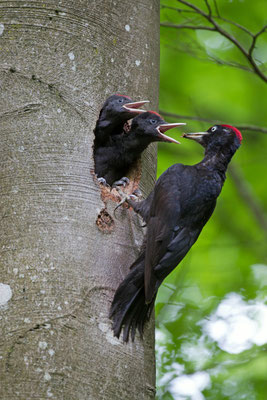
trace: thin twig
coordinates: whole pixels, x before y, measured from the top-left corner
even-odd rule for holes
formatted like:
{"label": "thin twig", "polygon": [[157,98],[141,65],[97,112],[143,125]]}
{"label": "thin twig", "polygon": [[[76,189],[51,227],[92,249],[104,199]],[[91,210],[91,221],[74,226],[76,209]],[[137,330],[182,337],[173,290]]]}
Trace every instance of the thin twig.
{"label": "thin twig", "polygon": [[[221,124],[226,122],[224,121],[208,118],[204,118],[196,116],[191,116],[183,115],[167,112],[163,110],[158,111],[163,115],[163,116],[175,119],[193,120],[194,121],[208,122],[214,124]],[[233,126],[235,126],[242,131],[247,131],[258,132],[262,133],[267,134],[267,128],[254,125],[246,124],[237,124],[233,123]]]}
{"label": "thin twig", "polygon": [[160,9],[168,9],[176,11],[179,13],[189,13],[198,14],[198,13],[192,10],[190,10],[182,9],[170,6],[163,5],[159,6],[162,8]]}
{"label": "thin twig", "polygon": [[[183,43],[179,43],[179,46],[170,45],[168,42],[162,42],[163,45],[167,48],[180,51],[180,52],[184,52],[185,54],[189,54],[193,57],[199,60],[204,61],[210,60],[219,65],[223,66],[227,66],[240,69],[251,73],[254,73],[253,69],[248,66],[243,65],[233,61],[226,61],[214,56],[215,55],[208,55],[208,58],[207,56],[197,42],[196,41],[197,49],[195,47],[191,46],[194,41],[195,40],[191,39],[190,43],[186,43],[186,45]],[[202,55],[198,54],[195,50],[199,50],[204,54]]]}
{"label": "thin twig", "polygon": [[208,119],[210,118],[204,118],[196,116],[189,116],[183,115],[167,112],[163,110],[159,110],[159,113],[164,116],[167,117],[176,119],[180,119],[191,120],[207,122],[214,123],[218,122],[218,120]]}
{"label": "thin twig", "polygon": [[176,0],[183,4],[189,7],[190,8],[194,9],[196,12],[206,18],[210,16],[204,12],[204,11],[193,4],[190,3],[184,0]]}
{"label": "thin twig", "polygon": [[267,25],[265,25],[259,32],[254,35],[256,38],[266,31],[267,27]]}
{"label": "thin twig", "polygon": [[178,29],[183,29],[200,30],[204,30],[215,31],[215,28],[207,26],[200,26],[188,25],[182,24],[178,25],[167,22],[163,22],[159,25],[163,27],[168,27]]}
{"label": "thin twig", "polygon": [[212,15],[212,11],[209,3],[208,0],[204,0],[206,4],[208,11],[210,17]]}
{"label": "thin twig", "polygon": [[263,127],[261,127],[254,125],[243,125],[238,124],[236,127],[241,130],[246,131],[260,132],[261,133],[267,134],[267,128]]}
{"label": "thin twig", "polygon": [[267,27],[267,25],[265,25],[259,32],[254,35],[253,34],[253,39],[251,45],[249,49],[249,56],[252,57],[252,54],[256,46],[256,42],[260,35],[266,31]]}
{"label": "thin twig", "polygon": [[[226,38],[236,46],[245,57],[250,65],[252,66],[254,72],[265,82],[267,82],[267,77],[258,66],[255,59],[252,56],[253,48],[254,50],[256,40],[259,35],[265,31],[265,27],[255,35],[253,41],[251,46],[252,50],[247,51],[237,39],[232,35],[223,29],[215,20],[212,15],[208,14],[198,7],[191,3],[185,0],[176,0],[185,5],[195,11],[200,15],[205,18],[208,22],[212,24],[214,29],[210,29],[210,27],[206,28],[206,30],[212,30],[216,31]],[[174,28],[179,29],[187,29],[185,24],[178,25],[173,25]],[[191,29],[199,29],[197,26]]]}
{"label": "thin twig", "polygon": [[218,17],[213,16],[215,17],[213,18],[217,18],[234,26],[238,28],[246,33],[252,37],[254,36],[252,32],[247,29],[247,28],[240,24],[236,22],[220,16]]}
{"label": "thin twig", "polygon": [[231,67],[238,68],[251,73],[254,73],[254,71],[250,68],[247,66],[245,66],[236,62],[226,61],[220,59],[214,56],[209,55],[209,59],[211,59],[211,60],[219,65],[229,66]]}
{"label": "thin twig", "polygon": [[218,18],[220,18],[220,14],[219,9],[217,3],[217,1],[215,0],[213,0],[214,5],[217,15]]}
{"label": "thin twig", "polygon": [[[228,19],[221,16],[220,15],[217,4],[216,0],[213,0],[214,2],[215,7],[217,15],[214,15],[213,18],[216,18],[228,23],[234,26],[243,31],[252,37],[254,37],[254,35],[252,32],[242,25],[234,21]],[[162,5],[161,8],[164,8],[176,11],[179,13],[188,13],[199,14],[197,11],[193,10],[188,10],[174,7]]]}

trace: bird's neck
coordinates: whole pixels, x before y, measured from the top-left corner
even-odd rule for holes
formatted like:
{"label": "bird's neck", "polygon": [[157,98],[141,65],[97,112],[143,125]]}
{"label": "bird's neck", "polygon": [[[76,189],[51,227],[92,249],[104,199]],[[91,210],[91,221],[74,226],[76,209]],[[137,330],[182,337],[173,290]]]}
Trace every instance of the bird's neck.
{"label": "bird's neck", "polygon": [[127,157],[134,161],[139,157],[142,152],[146,149],[151,142],[151,141],[146,138],[142,137],[141,141],[139,137],[134,133],[130,133],[127,135],[125,135],[123,144],[124,150],[127,155]]}
{"label": "bird's neck", "polygon": [[119,128],[120,121],[118,121],[115,119],[110,119],[106,117],[104,113],[99,117],[99,120],[97,121],[96,130],[100,131],[104,129],[107,134],[113,131],[118,125]]}
{"label": "bird's neck", "polygon": [[211,170],[215,171],[219,173],[223,179],[225,179],[225,175],[227,168],[228,165],[231,160],[232,157],[236,150],[237,149],[231,148],[224,149],[220,148],[208,148],[205,150],[205,154],[204,158],[201,162],[202,165],[207,168]]}
{"label": "bird's neck", "polygon": [[128,152],[132,152],[135,154],[140,154],[147,148],[151,141],[147,138],[142,137],[140,141],[140,137],[132,133],[128,133],[130,134],[125,137],[124,144],[125,150]]}

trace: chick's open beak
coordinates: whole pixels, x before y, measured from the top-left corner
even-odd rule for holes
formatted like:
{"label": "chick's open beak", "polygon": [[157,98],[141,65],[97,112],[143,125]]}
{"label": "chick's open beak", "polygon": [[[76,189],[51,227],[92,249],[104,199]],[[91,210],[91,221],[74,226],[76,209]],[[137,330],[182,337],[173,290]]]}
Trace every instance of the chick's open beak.
{"label": "chick's open beak", "polygon": [[183,125],[186,125],[186,123],[165,123],[167,124],[162,124],[160,125],[156,128],[158,132],[158,136],[162,139],[162,141],[166,142],[170,142],[178,144],[181,144],[178,141],[164,134],[164,132],[165,132],[170,129]]}
{"label": "chick's open beak", "polygon": [[123,105],[123,109],[124,108],[128,111],[135,115],[141,114],[142,113],[147,111],[142,109],[138,108],[141,107],[145,104],[150,102],[147,100],[143,100],[145,101],[141,101],[129,103]]}

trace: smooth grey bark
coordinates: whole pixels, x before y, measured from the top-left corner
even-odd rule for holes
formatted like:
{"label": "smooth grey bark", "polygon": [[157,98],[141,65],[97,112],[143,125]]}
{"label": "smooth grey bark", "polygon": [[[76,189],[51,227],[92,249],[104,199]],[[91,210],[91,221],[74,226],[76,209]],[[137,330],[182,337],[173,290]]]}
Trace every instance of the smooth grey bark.
{"label": "smooth grey bark", "polygon": [[[0,399],[113,399],[154,399],[154,335],[153,322],[148,325],[143,343],[138,337],[135,343],[126,345],[113,337],[108,311],[114,292],[136,256],[143,234],[140,222],[130,211],[123,208],[118,211],[118,219],[113,218],[116,196],[100,189],[94,178],[92,152],[93,130],[101,105],[107,96],[114,93],[127,94],[135,100],[150,98],[152,110],[157,106],[159,57],[159,0],[131,1],[99,0],[59,1],[52,0],[48,2],[22,1],[0,2],[0,121],[1,131],[0,210],[1,214],[0,253]],[[151,146],[142,159],[141,189],[145,195],[149,193],[155,178],[156,148]],[[139,177],[135,170],[132,175],[136,185]]]}

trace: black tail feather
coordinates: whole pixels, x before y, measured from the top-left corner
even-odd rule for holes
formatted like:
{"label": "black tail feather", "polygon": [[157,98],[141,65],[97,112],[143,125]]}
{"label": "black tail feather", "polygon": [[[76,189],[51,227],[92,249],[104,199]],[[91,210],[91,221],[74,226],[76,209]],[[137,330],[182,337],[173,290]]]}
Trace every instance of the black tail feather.
{"label": "black tail feather", "polygon": [[[131,307],[134,302],[136,299],[141,289],[139,289],[134,295],[133,297],[129,299],[129,303],[125,304],[124,309],[120,308],[115,310],[113,314],[113,325],[114,335],[118,337],[119,338],[123,324],[126,328],[128,323],[130,329],[131,323]],[[129,341],[127,340],[126,340],[124,341]]]}
{"label": "black tail feather", "polygon": [[141,336],[142,331],[143,333],[145,323],[150,319],[152,313],[155,300],[156,296],[154,296],[152,300],[149,304],[145,304],[145,307],[143,307],[139,316],[138,321],[138,329],[140,333]]}
{"label": "black tail feather", "polygon": [[115,294],[110,311],[110,317],[113,321],[113,326],[114,336],[119,338],[122,330],[123,330],[123,341],[128,342],[131,333],[131,340],[134,341],[137,328],[141,337],[143,336],[144,326],[150,317],[154,306],[155,295],[150,304],[146,304],[145,300],[144,285],[144,257],[139,257],[140,264],[135,263],[135,266],[126,277],[120,285]]}

